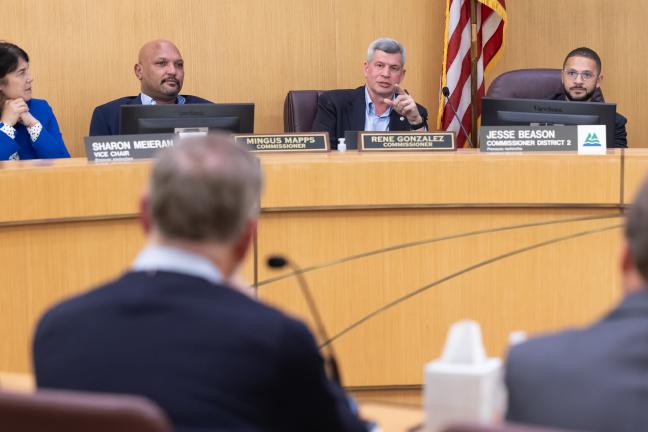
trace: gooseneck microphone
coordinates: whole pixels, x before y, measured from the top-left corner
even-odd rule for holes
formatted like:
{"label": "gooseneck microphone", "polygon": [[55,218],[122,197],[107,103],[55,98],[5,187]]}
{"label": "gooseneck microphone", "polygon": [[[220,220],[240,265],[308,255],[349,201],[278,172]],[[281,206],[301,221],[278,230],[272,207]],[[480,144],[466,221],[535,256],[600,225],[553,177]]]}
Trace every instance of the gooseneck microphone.
{"label": "gooseneck microphone", "polygon": [[[288,267],[292,270],[298,281],[300,288],[305,299],[310,313],[314,319],[316,330],[320,338],[324,341],[328,341],[329,337],[322,320],[318,309],[310,291],[306,280],[303,274],[303,270],[294,262],[283,256],[276,255],[268,257],[267,262],[268,267],[279,269],[284,267]],[[342,382],[335,353],[332,344],[328,344],[326,348],[329,354],[324,356],[325,367],[329,377],[342,388]]]}
{"label": "gooseneck microphone", "polygon": [[449,98],[450,94],[450,91],[448,87],[442,87],[442,93],[446,100],[446,104],[450,106],[454,114],[454,116],[457,120],[470,146],[470,148],[474,148],[474,146],[469,135],[467,131],[463,125],[461,119],[460,119],[456,110]]}

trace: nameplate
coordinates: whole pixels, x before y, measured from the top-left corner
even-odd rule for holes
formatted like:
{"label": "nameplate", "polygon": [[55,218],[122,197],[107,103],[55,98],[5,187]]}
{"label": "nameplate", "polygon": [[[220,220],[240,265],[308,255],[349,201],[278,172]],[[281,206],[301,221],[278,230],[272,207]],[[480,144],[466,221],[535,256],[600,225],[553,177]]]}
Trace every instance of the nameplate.
{"label": "nameplate", "polygon": [[328,132],[313,132],[311,133],[296,133],[274,134],[261,134],[233,135],[238,144],[245,145],[251,152],[324,152],[330,149]]}
{"label": "nameplate", "polygon": [[487,152],[577,152],[581,154],[606,154],[606,129],[604,125],[580,125],[578,126],[481,126],[479,133],[480,151]]}
{"label": "nameplate", "polygon": [[87,158],[90,161],[103,162],[130,161],[138,159],[147,159],[152,158],[157,151],[174,145],[174,134],[165,133],[162,134],[122,135],[100,136],[90,136],[84,138]]}
{"label": "nameplate", "polygon": [[358,147],[360,151],[449,151],[456,150],[454,132],[366,132],[359,132]]}

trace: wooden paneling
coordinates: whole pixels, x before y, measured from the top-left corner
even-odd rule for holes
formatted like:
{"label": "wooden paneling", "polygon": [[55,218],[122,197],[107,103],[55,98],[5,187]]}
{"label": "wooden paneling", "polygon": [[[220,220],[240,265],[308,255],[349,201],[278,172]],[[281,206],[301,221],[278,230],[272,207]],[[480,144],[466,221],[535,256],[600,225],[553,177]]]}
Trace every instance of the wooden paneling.
{"label": "wooden paneling", "polygon": [[[587,204],[592,203],[616,205],[619,201],[621,174],[621,150],[610,150],[606,156],[580,157],[552,154],[518,155],[482,154],[477,150],[466,149],[455,152],[446,152],[433,155],[417,153],[393,153],[388,155],[358,152],[292,155],[288,164],[285,154],[268,154],[263,157],[266,181],[270,185],[263,198],[263,207],[268,208],[322,205],[326,206],[337,205],[450,205],[459,203],[484,204],[555,204]],[[511,178],[524,179],[525,183],[509,182]]]}
{"label": "wooden paneling", "polygon": [[[614,255],[619,243],[621,151],[600,158],[571,155],[490,155],[464,151],[454,154],[325,154],[284,156],[260,155],[267,182],[256,248],[260,298],[309,321],[310,317],[293,278],[266,282],[279,274],[264,267],[264,258],[273,253],[285,254],[304,266],[322,266],[307,275],[331,336],[376,310],[437,281],[444,281],[382,312],[335,341],[347,386],[386,386],[420,384],[422,364],[438,356],[449,324],[465,317],[482,322],[488,353],[501,356],[511,330],[537,332],[588,322],[603,312],[620,295]],[[102,165],[76,159],[48,162],[45,168],[37,160],[3,165],[0,171],[0,192],[14,203],[0,210],[0,261],[7,270],[1,278],[0,311],[4,323],[0,328],[0,370],[20,372],[28,370],[31,335],[37,318],[54,302],[121,274],[129,265],[145,240],[136,218],[136,203],[150,166],[147,162]],[[437,240],[369,255],[370,251],[428,239]],[[255,260],[248,259],[242,270],[244,279],[253,280]],[[482,181],[477,186],[463,180],[473,175]],[[358,259],[348,259],[358,253],[367,255]]]}
{"label": "wooden paneling", "polygon": [[[446,277],[453,277],[381,313],[339,338],[335,344],[348,386],[421,384],[423,364],[439,356],[449,325],[459,320],[469,318],[481,323],[488,352],[499,357],[505,353],[509,332],[516,330],[537,333],[585,323],[602,314],[620,294],[614,263],[620,232],[619,228],[574,238],[569,236],[622,224],[620,218],[606,220],[573,222],[473,235],[392,251],[324,267],[306,274],[329,332],[333,335],[387,304]],[[338,211],[264,215],[259,232],[259,255],[263,257],[278,252],[286,253],[304,267],[320,265],[378,249],[411,242],[517,225],[609,214],[611,210],[575,209],[462,209]],[[260,286],[262,298],[311,322],[311,318],[294,278]],[[278,274],[261,268],[259,273],[261,282]],[[526,251],[527,247],[560,239],[554,243]]]}
{"label": "wooden paneling", "polygon": [[437,108],[437,95],[433,90],[438,80],[442,50],[443,14],[444,1],[409,0],[396,6],[391,1],[295,0],[171,0],[164,2],[156,0],[129,1],[123,0],[28,0],[20,1],[0,0],[0,9],[11,18],[3,21],[2,38],[19,44],[30,53],[32,70],[35,76],[34,97],[49,99],[61,125],[65,141],[73,156],[85,155],[82,138],[87,133],[92,112],[95,106],[118,97],[136,94],[140,86],[132,71],[140,45],[149,40],[162,37],[176,41],[186,61],[186,75],[183,92],[201,96],[216,102],[254,102],[256,106],[256,130],[262,132],[283,131],[283,100],[289,89],[325,89],[357,86],[363,83],[362,66],[368,42],[383,35],[399,38],[409,50],[405,87],[434,114]]}
{"label": "wooden paneling", "polygon": [[630,152],[626,152],[624,164],[624,202],[627,204],[631,204],[638,190],[644,181],[648,179],[648,149],[638,149]]}
{"label": "wooden paneling", "polygon": [[[26,0],[20,1],[0,0],[0,6],[11,19],[4,20],[2,38],[18,43],[28,51],[35,76],[34,96],[49,100],[59,120],[67,144],[73,156],[84,156],[82,138],[87,132],[92,111],[96,105],[121,96],[136,94],[139,87],[132,70],[139,47],[148,40],[163,37],[175,41],[186,59],[185,92],[202,96],[217,102],[256,102],[256,131],[275,132],[282,130],[282,106],[286,92],[291,89],[322,89],[354,87],[363,83],[362,66],[367,44],[376,37],[387,35],[401,40],[408,49],[407,74],[403,84],[417,100],[427,107],[433,120],[437,113],[443,40],[445,0],[409,0],[396,5],[390,0],[362,1],[326,0],[171,0],[161,3],[156,0],[129,1],[121,0]],[[641,0],[623,0],[623,7],[609,0],[540,1],[516,0],[507,3],[509,21],[505,52],[500,62],[487,76],[487,83],[504,70],[529,67],[560,67],[565,54],[575,46],[587,45],[599,51],[604,61],[604,91],[608,100],[617,102],[620,111],[629,118],[628,128],[631,147],[648,146],[636,128],[643,118],[642,104],[645,98],[641,80],[648,65],[642,56],[636,55],[648,41],[648,33],[635,30],[642,27],[647,12]]]}

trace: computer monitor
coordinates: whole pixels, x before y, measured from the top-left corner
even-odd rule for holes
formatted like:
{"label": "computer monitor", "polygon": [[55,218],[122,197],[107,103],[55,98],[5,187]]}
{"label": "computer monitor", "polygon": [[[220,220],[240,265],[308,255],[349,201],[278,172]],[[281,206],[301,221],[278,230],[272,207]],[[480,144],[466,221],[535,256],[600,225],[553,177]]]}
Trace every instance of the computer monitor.
{"label": "computer monitor", "polygon": [[160,105],[127,105],[121,106],[120,119],[120,134],[172,133],[196,131],[202,128],[225,131],[236,133],[253,133],[254,115],[254,103],[238,103],[236,104],[182,104]]}
{"label": "computer monitor", "polygon": [[484,97],[482,101],[482,112],[481,125],[486,126],[504,126],[527,125],[537,126],[548,125],[584,125],[601,124],[606,126],[606,138],[607,146],[613,146],[615,142],[615,129],[616,103],[582,102],[554,100],[519,99],[511,99]]}

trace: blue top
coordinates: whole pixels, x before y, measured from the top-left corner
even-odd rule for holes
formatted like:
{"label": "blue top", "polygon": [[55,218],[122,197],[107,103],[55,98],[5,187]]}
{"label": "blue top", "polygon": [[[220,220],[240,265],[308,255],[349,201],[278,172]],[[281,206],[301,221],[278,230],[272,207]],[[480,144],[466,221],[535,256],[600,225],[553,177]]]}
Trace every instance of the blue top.
{"label": "blue top", "polygon": [[52,109],[45,100],[37,99],[32,99],[27,102],[30,113],[42,124],[42,130],[34,143],[32,141],[26,127],[22,123],[17,123],[13,126],[15,129],[15,139],[13,139],[3,132],[0,132],[0,160],[7,160],[17,152],[20,159],[70,158],[69,153],[65,145],[55,116]]}

